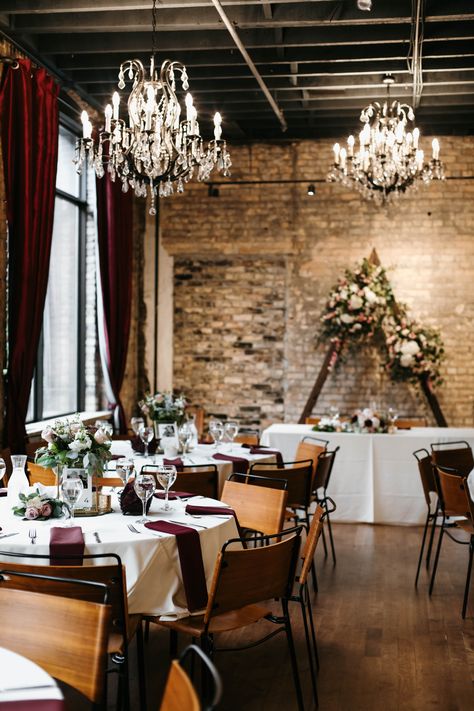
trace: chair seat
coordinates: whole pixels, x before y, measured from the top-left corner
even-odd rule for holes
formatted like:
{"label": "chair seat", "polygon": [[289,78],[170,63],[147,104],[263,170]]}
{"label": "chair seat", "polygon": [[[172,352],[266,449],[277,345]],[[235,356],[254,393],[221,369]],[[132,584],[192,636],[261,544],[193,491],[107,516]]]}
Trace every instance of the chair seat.
{"label": "chair seat", "polygon": [[[230,631],[236,629],[252,624],[272,613],[270,609],[256,604],[252,604],[238,609],[212,617],[211,621],[208,628],[208,633],[214,633]],[[176,620],[170,621],[161,621],[158,617],[152,618],[146,618],[163,626],[195,637],[199,637],[203,634],[205,629],[204,622],[204,615],[198,616],[190,616]]]}

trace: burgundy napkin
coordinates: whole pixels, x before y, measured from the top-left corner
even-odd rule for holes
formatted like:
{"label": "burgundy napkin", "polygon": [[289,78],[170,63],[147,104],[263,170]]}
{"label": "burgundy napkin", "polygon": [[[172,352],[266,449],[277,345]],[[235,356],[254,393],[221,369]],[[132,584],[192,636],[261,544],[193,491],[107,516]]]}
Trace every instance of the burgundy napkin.
{"label": "burgundy napkin", "polygon": [[166,521],[150,522],[145,524],[146,528],[176,536],[184,589],[189,611],[201,610],[206,607],[208,597],[199,533],[194,529],[185,525],[174,524]]}
{"label": "burgundy napkin", "polygon": [[166,465],[171,465],[176,467],[177,472],[182,472],[183,470],[183,463],[182,458],[178,457],[174,459],[168,459],[164,458],[163,460],[163,464]]}
{"label": "burgundy napkin", "polygon": [[84,551],[84,538],[81,526],[74,526],[70,527],[52,527],[50,530],[50,565],[82,565],[83,560],[82,558]]}
{"label": "burgundy napkin", "polygon": [[277,465],[279,468],[284,466],[283,458],[281,452],[277,450],[269,448],[263,445],[255,446],[254,445],[242,444],[241,447],[248,448],[251,454],[274,454],[276,459]]}
{"label": "burgundy napkin", "polygon": [[[134,436],[131,440],[132,449],[137,453],[144,454],[145,448],[144,444],[139,436]],[[156,453],[157,443],[156,439],[153,439],[148,446],[148,451],[150,455]]]}
{"label": "burgundy napkin", "polygon": [[[169,500],[184,499],[196,496],[196,494],[187,492],[174,491],[169,493],[169,497],[168,495]],[[158,499],[165,499],[165,491],[160,492],[155,492],[154,497]]]}
{"label": "burgundy napkin", "polygon": [[242,537],[241,531],[238,519],[236,512],[232,509],[228,507],[216,506],[203,506],[197,505],[187,504],[186,508],[186,512],[193,515],[231,515],[234,517],[235,521],[240,537]]}
{"label": "burgundy napkin", "polygon": [[[142,503],[135,491],[133,481],[129,481],[120,495],[120,505],[123,515],[142,515]],[[150,497],[145,505],[147,513],[151,505],[152,497]]]}
{"label": "burgundy napkin", "polygon": [[40,699],[38,700],[25,700],[0,702],[0,707],[1,711],[64,711],[65,707],[63,699]]}
{"label": "burgundy napkin", "polygon": [[233,463],[233,472],[235,473],[246,474],[248,469],[248,460],[241,457],[237,457],[219,453],[213,454],[213,459],[224,461],[228,461]]}

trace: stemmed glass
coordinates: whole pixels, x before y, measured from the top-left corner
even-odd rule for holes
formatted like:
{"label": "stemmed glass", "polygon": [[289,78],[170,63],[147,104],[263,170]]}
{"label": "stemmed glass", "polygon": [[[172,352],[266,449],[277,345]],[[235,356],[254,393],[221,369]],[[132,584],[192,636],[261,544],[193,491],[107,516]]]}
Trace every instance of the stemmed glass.
{"label": "stemmed glass", "polygon": [[224,429],[224,433],[229,439],[231,443],[230,450],[232,451],[234,440],[238,433],[239,429],[239,424],[235,421],[230,420],[225,423]]}
{"label": "stemmed glass", "polygon": [[116,466],[116,473],[120,478],[125,486],[132,473],[134,468],[134,463],[125,458],[117,460]]}
{"label": "stemmed glass", "polygon": [[388,410],[388,423],[389,427],[395,429],[396,425],[396,421],[398,417],[398,413],[397,412],[393,407],[389,407]]}
{"label": "stemmed glass", "polygon": [[149,457],[148,448],[149,444],[152,440],[154,436],[154,432],[153,427],[147,426],[142,426],[139,430],[139,435],[144,445],[144,457]]}
{"label": "stemmed glass", "polygon": [[189,424],[190,423],[184,422],[180,427],[178,431],[178,435],[179,441],[181,445],[183,454],[185,454],[193,435],[193,433]]}
{"label": "stemmed glass", "polygon": [[135,492],[142,503],[142,518],[136,521],[136,523],[144,524],[150,520],[146,516],[146,505],[148,500],[150,499],[154,492],[156,487],[153,475],[140,473],[135,476],[134,487]]}
{"label": "stemmed glass", "polygon": [[139,436],[139,432],[141,428],[145,426],[145,422],[143,417],[132,417],[130,421],[131,426],[136,436]]}
{"label": "stemmed glass", "polygon": [[69,523],[65,525],[74,526],[74,514],[75,506],[83,491],[83,482],[79,476],[72,475],[64,479],[61,481],[61,489],[63,498],[68,506],[70,515]]}
{"label": "stemmed glass", "polygon": [[224,429],[222,421],[217,420],[211,420],[209,423],[209,432],[214,441],[214,445],[217,451],[218,444],[222,439],[224,433]]}
{"label": "stemmed glass", "polygon": [[6,464],[4,459],[2,458],[0,458],[0,483],[1,483],[5,473],[6,469]]}
{"label": "stemmed glass", "polygon": [[162,509],[164,511],[170,511],[171,509],[169,504],[168,497],[169,490],[176,480],[177,472],[175,465],[159,465],[157,472],[157,479],[158,481],[165,491],[164,505]]}
{"label": "stemmed glass", "polygon": [[95,425],[95,426],[97,430],[101,430],[108,434],[110,436],[114,435],[113,434],[113,425],[109,422],[105,420],[96,420]]}

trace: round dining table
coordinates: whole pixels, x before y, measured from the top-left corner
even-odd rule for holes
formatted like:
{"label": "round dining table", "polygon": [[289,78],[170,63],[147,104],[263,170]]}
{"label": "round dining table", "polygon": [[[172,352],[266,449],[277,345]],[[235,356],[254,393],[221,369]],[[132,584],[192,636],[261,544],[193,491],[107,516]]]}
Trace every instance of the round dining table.
{"label": "round dining table", "polygon": [[[136,522],[141,516],[121,514],[117,492],[110,489],[113,511],[104,515],[76,517],[75,524],[81,527],[85,542],[84,554],[115,553],[120,557],[126,569],[127,590],[129,612],[174,618],[188,615],[188,611],[176,536],[153,531]],[[228,539],[239,537],[234,517],[226,512],[226,505],[221,502],[197,496],[183,500],[170,501],[171,511],[163,511],[164,504],[162,500],[153,498],[148,515],[150,521],[171,522],[197,531],[201,548],[206,585],[209,590],[218,553]],[[7,498],[1,498],[0,503],[0,560],[4,563],[12,559],[1,555],[2,551],[25,554],[31,553],[49,556],[50,529],[55,526],[64,526],[64,519],[51,519],[44,521],[28,521],[12,514]],[[222,514],[194,517],[185,512],[186,504],[222,507]],[[33,528],[36,534],[34,545],[28,532]],[[21,558],[14,562],[36,562],[31,558]],[[83,564],[94,564],[89,560],[85,560]],[[102,559],[97,564],[107,562]]]}
{"label": "round dining table", "polygon": [[29,659],[5,647],[0,647],[0,711],[64,711],[64,705],[63,696],[54,679],[43,669]]}

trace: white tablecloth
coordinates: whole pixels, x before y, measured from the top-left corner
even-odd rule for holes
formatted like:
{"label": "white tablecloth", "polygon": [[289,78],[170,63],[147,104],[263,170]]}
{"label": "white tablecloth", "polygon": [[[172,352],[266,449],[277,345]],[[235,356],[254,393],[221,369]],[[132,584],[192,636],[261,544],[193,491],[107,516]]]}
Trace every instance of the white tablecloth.
{"label": "white tablecloth", "polygon": [[[126,567],[129,613],[148,613],[156,615],[187,615],[186,602],[175,536],[157,536],[147,529],[135,523],[137,516],[124,516],[119,512],[116,494],[112,494],[115,511],[109,514],[93,517],[78,517],[76,523],[83,528],[85,543],[85,554],[91,554],[112,552],[119,555]],[[184,505],[179,502],[169,502],[174,508],[171,514],[161,512],[162,501],[153,499],[148,516],[152,520],[175,520],[191,527],[194,523],[200,537],[207,587],[210,588],[217,555],[223,545],[227,540],[238,536],[234,517],[218,518],[210,516],[194,519],[184,515]],[[0,502],[0,550],[24,553],[49,554],[50,527],[62,524],[59,519],[29,522],[11,514],[5,497]],[[186,502],[202,505],[219,505],[219,502],[201,497],[194,497]],[[37,529],[37,544],[31,545],[27,531],[33,526]],[[127,526],[130,522],[143,532],[139,535],[130,531]],[[3,538],[2,534],[15,532],[19,535]],[[102,542],[98,544],[94,536],[96,530]],[[8,562],[9,558],[0,556],[0,560]]]}
{"label": "white tablecloth", "polygon": [[466,440],[474,450],[474,428],[416,428],[391,434],[363,434],[312,432],[312,425],[274,424],[262,433],[262,444],[277,448],[281,451],[285,461],[293,461],[298,443],[302,437],[309,434],[329,441],[328,449],[339,447],[328,490],[338,506],[332,518],[339,521],[395,524],[399,525],[424,523],[426,516],[426,507],[417,464],[412,452],[423,447],[430,451],[430,443]]}
{"label": "white tablecloth", "polygon": [[63,696],[54,679],[43,669],[29,659],[6,648],[0,646],[0,709],[3,702],[18,702],[19,708],[21,702],[62,700]]}

